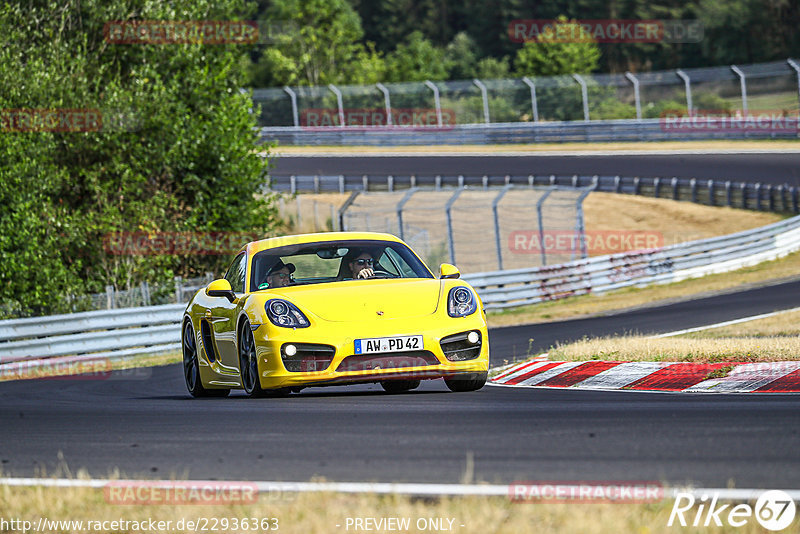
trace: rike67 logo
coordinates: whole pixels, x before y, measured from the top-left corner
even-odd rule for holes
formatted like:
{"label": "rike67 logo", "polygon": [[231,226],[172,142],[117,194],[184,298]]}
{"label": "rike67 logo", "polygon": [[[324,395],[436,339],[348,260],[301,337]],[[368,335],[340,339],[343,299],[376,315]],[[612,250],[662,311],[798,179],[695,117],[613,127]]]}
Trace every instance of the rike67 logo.
{"label": "rike67 logo", "polygon": [[735,527],[745,526],[754,517],[759,524],[764,528],[771,531],[779,531],[788,527],[795,518],[796,506],[790,495],[780,490],[770,490],[761,494],[757,500],[754,507],[749,504],[720,504],[718,494],[709,495],[705,494],[698,499],[691,493],[678,493],[668,520],[667,526],[671,527],[676,524],[685,527],[690,525],[696,527],[722,526],[726,524]]}

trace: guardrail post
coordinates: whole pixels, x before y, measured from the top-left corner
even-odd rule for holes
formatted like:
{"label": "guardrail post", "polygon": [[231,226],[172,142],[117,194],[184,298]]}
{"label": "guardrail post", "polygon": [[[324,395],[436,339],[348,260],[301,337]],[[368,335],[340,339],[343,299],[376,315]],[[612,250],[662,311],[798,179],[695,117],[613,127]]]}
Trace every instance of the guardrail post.
{"label": "guardrail post", "polygon": [[459,188],[463,188],[464,186],[464,177],[463,175],[459,175],[458,178],[458,186]]}
{"label": "guardrail post", "polygon": [[556,182],[556,178],[555,175],[551,174],[550,177],[550,182],[549,182],[551,186],[554,186]]}
{"label": "guardrail post", "polygon": [[388,192],[393,192],[394,190],[394,180],[393,175],[388,175],[387,178],[387,186]]}
{"label": "guardrail post", "polygon": [[368,175],[362,175],[362,188],[364,192],[368,191],[369,182],[368,179]]}
{"label": "guardrail post", "polygon": [[150,294],[148,282],[144,281],[140,283],[142,295],[143,306],[150,306]]}
{"label": "guardrail post", "polygon": [[767,184],[768,209],[770,212],[774,211],[774,204],[775,206],[773,195],[773,188],[772,184]]}
{"label": "guardrail post", "polygon": [[455,255],[454,242],[452,228],[452,223],[451,210],[452,206],[464,189],[463,187],[456,190],[456,191],[447,202],[445,207],[447,224],[448,243],[450,256],[450,263],[454,265],[456,264]]}
{"label": "guardrail post", "polygon": [[390,100],[390,94],[388,89],[381,83],[376,83],[376,87],[384,94],[384,98],[387,126],[392,126],[393,123],[392,118],[392,112]]}
{"label": "guardrail post", "polygon": [[633,180],[634,194],[636,195],[640,195],[640,179],[637,175]]}
{"label": "guardrail post", "polygon": [[313,180],[314,193],[319,195],[320,189],[320,179],[319,175],[314,175]]}
{"label": "guardrail post", "polygon": [[710,207],[715,205],[714,188],[714,180],[709,179],[707,182],[708,194],[708,199]]}
{"label": "guardrail post", "polygon": [[679,180],[677,177],[673,177],[671,181],[672,189],[672,199],[674,200],[678,200],[679,198]]}
{"label": "guardrail post", "polygon": [[726,202],[728,207],[732,207],[733,206],[732,201],[731,186],[731,182],[726,180],[725,184],[726,198]]}
{"label": "guardrail post", "polygon": [[746,78],[745,73],[735,65],[731,65],[731,70],[739,76],[742,104],[742,109],[743,115],[747,116],[748,108],[747,101]]}
{"label": "guardrail post", "polygon": [[654,198],[659,198],[660,192],[661,178],[657,176],[654,180]]}
{"label": "guardrail post", "polygon": [[402,214],[403,209],[405,205],[410,199],[413,194],[417,191],[417,188],[410,188],[396,206],[397,220],[398,221],[399,237],[404,240],[404,226]]}
{"label": "guardrail post", "polygon": [[528,178],[528,184],[531,189],[534,187],[534,181],[535,179],[533,175],[529,175]]}
{"label": "guardrail post", "polygon": [[530,88],[533,122],[537,122],[539,121],[537,100],[535,84],[532,80],[527,77],[523,77],[522,80]]}
{"label": "guardrail post", "polygon": [[495,237],[496,250],[498,263],[498,270],[502,271],[503,269],[502,249],[500,237],[500,232],[498,212],[498,204],[506,193],[514,185],[508,184],[501,191],[492,201],[492,207]]}
{"label": "guardrail post", "polygon": [[340,122],[339,126],[344,128],[345,124],[343,106],[343,102],[342,95],[340,91],[336,86],[332,84],[328,84],[328,88],[334,93],[337,99],[338,111],[339,120]]}
{"label": "guardrail post", "polygon": [[798,213],[798,191],[796,186],[792,186],[792,194],[791,192],[792,200],[792,208],[794,213]]}
{"label": "guardrail post", "polygon": [[615,193],[620,193],[621,189],[621,178],[618,174],[614,179],[614,189]]}
{"label": "guardrail post", "polygon": [[440,128],[443,124],[442,119],[442,115],[440,101],[439,90],[437,86],[429,80],[425,80],[424,84],[433,91],[434,96],[434,100],[437,118],[437,123]]}
{"label": "guardrail post", "polygon": [[742,203],[741,208],[743,209],[747,209],[747,189],[748,185],[747,182],[744,182],[740,184],[740,188],[742,197]]}
{"label": "guardrail post", "polygon": [[484,122],[488,125],[490,122],[490,117],[488,101],[488,94],[486,86],[478,79],[474,79],[473,82],[481,91],[483,104]]}
{"label": "guardrail post", "polygon": [[294,196],[297,192],[297,185],[296,176],[291,174],[290,179],[290,193]]}
{"label": "guardrail post", "polygon": [[339,175],[338,179],[339,187],[339,193],[342,194],[346,191],[345,190],[344,175]]}
{"label": "guardrail post", "polygon": [[360,192],[356,190],[352,192],[346,201],[342,205],[338,210],[339,226],[340,231],[346,231],[347,229],[344,221],[344,217],[346,212],[353,203]]}
{"label": "guardrail post", "polygon": [[690,181],[691,200],[692,204],[697,202],[697,180],[693,177]]}
{"label": "guardrail post", "polygon": [[798,101],[800,104],[800,65],[792,59],[788,59],[787,62],[790,66],[790,67],[794,69],[796,73],[798,82]]}
{"label": "guardrail post", "polygon": [[412,188],[417,186],[417,182],[416,175],[413,175],[413,173],[410,177],[410,185]]}
{"label": "guardrail post", "polygon": [[111,309],[113,308],[115,303],[114,300],[114,287],[111,285],[106,285],[105,287],[106,291],[107,309]]}
{"label": "guardrail post", "polygon": [[539,234],[539,242],[541,255],[542,265],[546,265],[547,263],[544,234],[542,208],[543,204],[549,195],[555,190],[555,186],[551,186],[537,202],[536,208],[537,216],[537,222]]}
{"label": "guardrail post", "polygon": [[786,200],[785,195],[785,188],[783,184],[777,186],[781,202],[781,212],[786,212],[787,210]]}
{"label": "guardrail post", "polygon": [[435,190],[441,190],[442,184],[442,180],[441,175],[436,175],[435,178]]}
{"label": "guardrail post", "polygon": [[293,124],[295,127],[299,127],[299,119],[296,93],[288,86],[284,86],[283,89],[290,97],[291,101],[292,112],[293,120]]}
{"label": "guardrail post", "polygon": [[692,95],[690,82],[690,78],[685,72],[680,69],[676,70],[676,75],[681,78],[684,82],[685,88],[685,92],[687,104],[687,108],[689,116],[693,115]]}
{"label": "guardrail post", "polygon": [[174,278],[175,288],[175,292],[176,304],[182,303],[182,277],[176,276]]}
{"label": "guardrail post", "polygon": [[588,94],[588,90],[587,85],[585,81],[581,76],[577,74],[572,74],[573,78],[578,82],[581,88],[583,107],[584,121],[590,121],[589,115]]}
{"label": "guardrail post", "polygon": [[756,196],[756,209],[760,211],[762,209],[761,204],[761,196],[762,198],[761,192],[762,184],[759,182],[755,184]]}
{"label": "guardrail post", "polygon": [[635,104],[636,114],[637,120],[642,120],[641,108],[640,95],[639,82],[637,78],[630,72],[626,72],[625,76],[628,80],[632,82],[634,90]]}
{"label": "guardrail post", "polygon": [[482,185],[484,190],[488,189],[488,177],[487,175],[483,175],[482,180]]}

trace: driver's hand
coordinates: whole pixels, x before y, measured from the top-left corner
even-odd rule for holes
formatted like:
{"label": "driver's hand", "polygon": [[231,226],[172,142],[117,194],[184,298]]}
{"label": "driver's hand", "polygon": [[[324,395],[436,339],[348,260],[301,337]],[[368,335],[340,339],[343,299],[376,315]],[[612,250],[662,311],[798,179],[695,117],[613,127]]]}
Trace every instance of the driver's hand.
{"label": "driver's hand", "polygon": [[357,278],[359,279],[363,279],[368,278],[374,276],[374,272],[373,269],[369,268],[364,268],[358,273]]}

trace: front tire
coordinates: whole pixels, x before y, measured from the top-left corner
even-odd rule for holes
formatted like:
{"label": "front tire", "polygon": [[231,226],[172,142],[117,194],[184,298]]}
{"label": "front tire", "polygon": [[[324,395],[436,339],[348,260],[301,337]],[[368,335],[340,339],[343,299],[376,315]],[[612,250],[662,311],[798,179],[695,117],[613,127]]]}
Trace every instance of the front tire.
{"label": "front tire", "polygon": [[380,383],[382,388],[388,393],[393,394],[405,392],[415,389],[420,385],[420,380],[385,380]]}
{"label": "front tire", "polygon": [[188,391],[194,397],[226,397],[229,393],[230,389],[207,389],[203,386],[199,370],[199,365],[198,354],[194,332],[191,321],[185,321],[182,336],[182,344],[184,376]]}
{"label": "front tire", "polygon": [[485,385],[488,376],[488,372],[481,372],[477,373],[471,373],[466,375],[450,377],[450,378],[445,377],[444,380],[447,387],[453,392],[467,392],[480,390]]}
{"label": "front tire", "polygon": [[269,389],[262,389],[260,382],[260,376],[255,341],[249,321],[245,321],[242,325],[239,338],[239,355],[240,375],[242,386],[247,394],[251,397],[277,397],[286,396],[290,392],[289,388]]}

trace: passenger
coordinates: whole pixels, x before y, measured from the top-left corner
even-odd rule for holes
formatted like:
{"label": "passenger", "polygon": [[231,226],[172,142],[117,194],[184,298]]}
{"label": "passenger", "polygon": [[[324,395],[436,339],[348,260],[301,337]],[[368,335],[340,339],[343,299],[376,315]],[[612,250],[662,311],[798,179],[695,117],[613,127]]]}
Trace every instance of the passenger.
{"label": "passenger", "polygon": [[[271,267],[267,274],[266,279],[267,286],[270,288],[281,287],[286,287],[293,283],[290,275],[295,272],[295,265],[292,263],[288,263],[284,264],[280,258],[277,263]],[[261,284],[258,289],[263,289],[265,284]]]}

